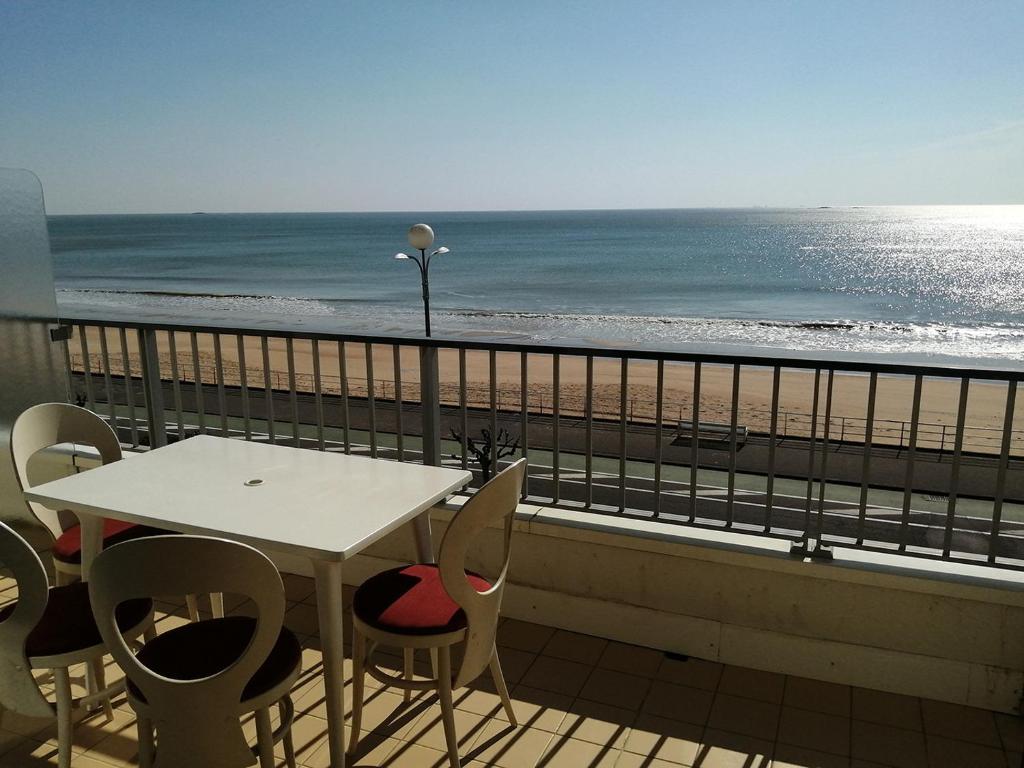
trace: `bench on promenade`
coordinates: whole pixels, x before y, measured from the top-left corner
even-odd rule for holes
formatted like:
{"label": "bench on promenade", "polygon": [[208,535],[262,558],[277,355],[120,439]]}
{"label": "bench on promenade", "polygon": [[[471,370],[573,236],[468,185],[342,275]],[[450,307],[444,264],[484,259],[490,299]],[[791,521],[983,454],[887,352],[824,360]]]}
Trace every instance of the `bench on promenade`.
{"label": "bench on promenade", "polygon": [[[747,426],[737,425],[734,432],[732,425],[709,422],[697,422],[697,434],[698,444],[703,447],[716,448],[726,448],[730,445],[735,434],[737,448],[742,447],[746,442],[748,431]],[[681,421],[678,425],[676,435],[672,442],[673,445],[688,445],[693,437],[693,422]]]}

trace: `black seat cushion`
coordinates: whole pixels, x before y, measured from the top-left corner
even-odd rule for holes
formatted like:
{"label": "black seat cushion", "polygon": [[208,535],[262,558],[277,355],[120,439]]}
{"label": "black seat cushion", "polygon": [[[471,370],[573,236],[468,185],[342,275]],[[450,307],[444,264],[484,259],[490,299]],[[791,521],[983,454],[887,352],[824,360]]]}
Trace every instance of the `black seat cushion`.
{"label": "black seat cushion", "polygon": [[[234,616],[189,623],[163,633],[145,644],[137,656],[140,663],[159,675],[176,680],[195,680],[212,676],[224,670],[240,657],[246,649],[256,629],[256,618],[244,616]],[[289,629],[282,627],[276,643],[269,655],[244,688],[241,701],[245,701],[261,695],[284,682],[295,672],[301,663],[301,647],[298,640]],[[139,689],[129,680],[128,685],[132,695],[145,702]]]}
{"label": "black seat cushion", "polygon": [[[30,657],[59,655],[85,649],[102,644],[102,639],[94,620],[86,582],[77,582],[70,585],[51,587],[46,608],[39,622],[29,634],[26,644],[26,654]],[[153,609],[152,599],[142,598],[124,602],[115,610],[115,617],[122,633],[142,622]],[[0,621],[4,620],[14,612],[17,601],[0,608]]]}

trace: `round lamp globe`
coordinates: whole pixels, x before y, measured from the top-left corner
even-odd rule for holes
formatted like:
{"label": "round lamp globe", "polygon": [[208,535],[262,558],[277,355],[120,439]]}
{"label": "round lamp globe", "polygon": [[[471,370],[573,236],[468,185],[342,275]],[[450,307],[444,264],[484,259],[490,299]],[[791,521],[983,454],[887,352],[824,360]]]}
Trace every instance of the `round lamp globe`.
{"label": "round lamp globe", "polygon": [[419,250],[424,250],[430,248],[434,240],[434,233],[430,226],[422,223],[411,226],[408,233],[408,240],[411,246]]}

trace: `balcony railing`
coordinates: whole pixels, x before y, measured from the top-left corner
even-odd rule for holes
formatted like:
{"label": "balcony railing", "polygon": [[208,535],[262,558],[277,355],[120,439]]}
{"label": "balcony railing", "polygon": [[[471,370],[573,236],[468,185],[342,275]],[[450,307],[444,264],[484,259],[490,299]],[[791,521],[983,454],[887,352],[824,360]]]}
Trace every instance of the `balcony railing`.
{"label": "balcony railing", "polygon": [[833,545],[1024,569],[1024,416],[1014,406],[1023,371],[467,340],[415,338],[77,319],[65,321],[74,331],[64,344],[69,386],[82,403],[106,416],[133,446],[156,445],[196,433],[211,433],[409,461],[433,458],[481,471],[471,448],[485,430],[508,439],[488,445],[492,467],[522,454],[531,464],[523,499],[570,509],[790,539],[796,554],[827,557]]}

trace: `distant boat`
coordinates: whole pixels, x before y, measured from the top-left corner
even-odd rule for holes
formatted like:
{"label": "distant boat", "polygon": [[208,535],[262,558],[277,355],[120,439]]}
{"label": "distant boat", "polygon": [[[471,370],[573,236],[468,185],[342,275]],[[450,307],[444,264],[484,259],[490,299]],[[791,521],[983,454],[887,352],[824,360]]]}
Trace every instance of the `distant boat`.
{"label": "distant boat", "polygon": [[207,215],[206,213],[201,211],[196,211],[198,212],[192,212],[191,215]]}

